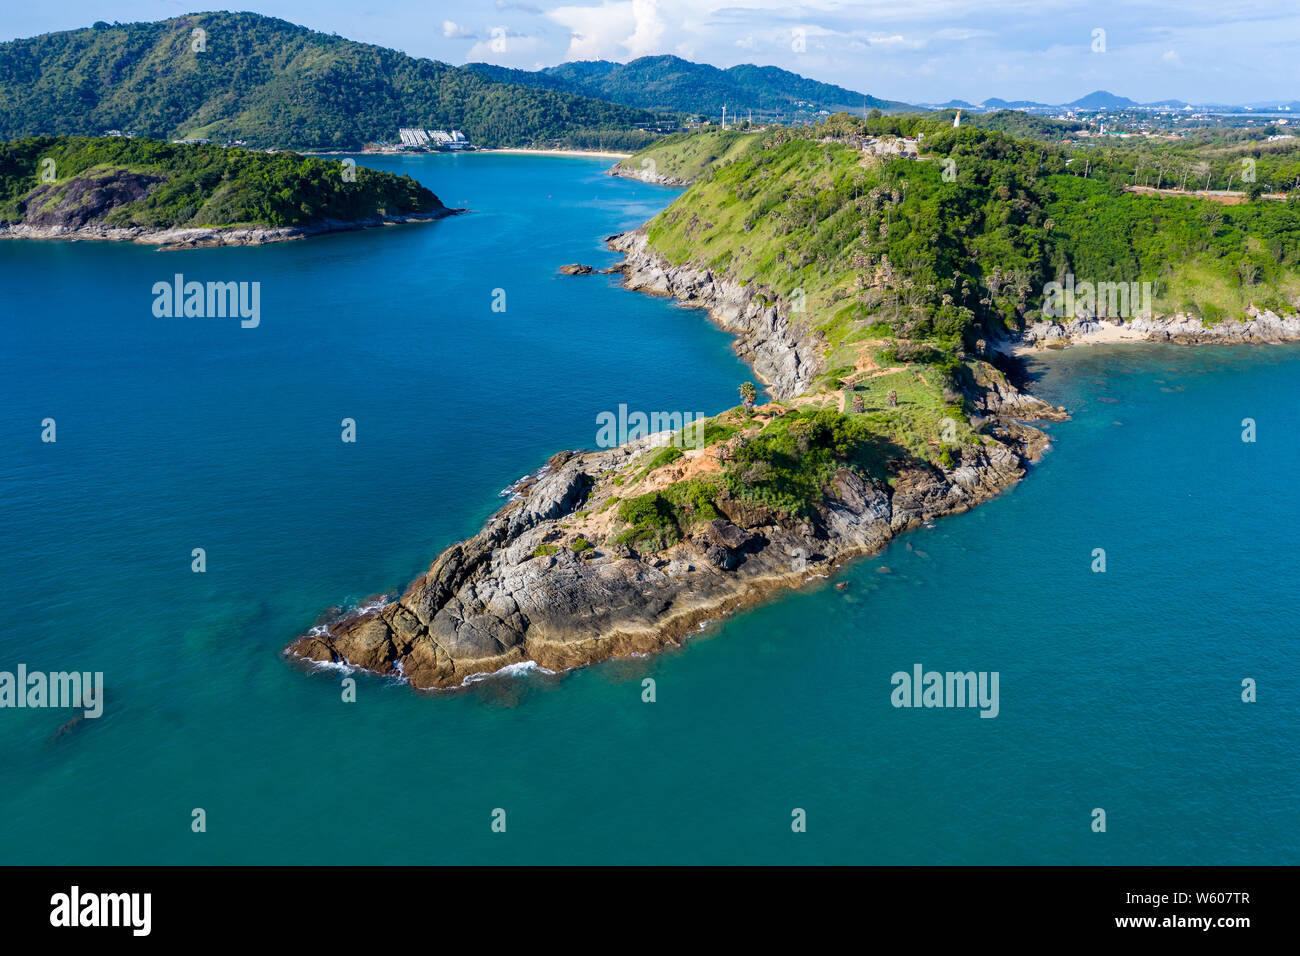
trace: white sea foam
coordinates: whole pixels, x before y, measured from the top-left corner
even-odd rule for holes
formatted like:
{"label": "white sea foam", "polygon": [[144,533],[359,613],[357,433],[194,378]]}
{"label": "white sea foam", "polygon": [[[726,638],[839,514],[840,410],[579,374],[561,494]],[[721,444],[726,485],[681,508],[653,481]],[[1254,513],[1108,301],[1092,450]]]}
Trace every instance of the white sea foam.
{"label": "white sea foam", "polygon": [[372,613],[376,613],[382,610],[392,602],[392,598],[388,596],[381,596],[370,603],[358,606],[351,611],[347,612],[347,616],[362,616]]}
{"label": "white sea foam", "polygon": [[536,472],[525,475],[513,482],[505,488],[498,492],[498,497],[507,498],[511,501],[516,500],[524,496],[517,490],[527,482],[539,480],[548,470],[547,466],[544,466]]}
{"label": "white sea foam", "polygon": [[518,677],[533,671],[548,675],[554,675],[556,672],[539,665],[534,661],[529,660],[510,664],[492,672],[481,672],[468,675],[461,683],[461,686],[467,686],[478,682],[496,677]]}
{"label": "white sea foam", "polygon": [[321,661],[302,658],[309,666],[313,671],[333,671],[346,674],[356,673],[359,669],[344,660],[336,661]]}

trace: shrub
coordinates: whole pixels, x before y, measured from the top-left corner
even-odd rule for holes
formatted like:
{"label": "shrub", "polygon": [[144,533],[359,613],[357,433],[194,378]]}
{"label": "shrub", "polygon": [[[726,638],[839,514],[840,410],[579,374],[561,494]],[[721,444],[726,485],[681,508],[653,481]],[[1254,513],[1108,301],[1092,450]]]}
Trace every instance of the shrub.
{"label": "shrub", "polygon": [[725,484],[732,495],[757,501],[794,513],[807,514],[821,497],[824,484],[837,469],[844,466],[867,471],[879,465],[874,439],[864,420],[826,409],[813,412],[792,412],[769,423],[764,430],[736,451],[734,460],[724,473]]}

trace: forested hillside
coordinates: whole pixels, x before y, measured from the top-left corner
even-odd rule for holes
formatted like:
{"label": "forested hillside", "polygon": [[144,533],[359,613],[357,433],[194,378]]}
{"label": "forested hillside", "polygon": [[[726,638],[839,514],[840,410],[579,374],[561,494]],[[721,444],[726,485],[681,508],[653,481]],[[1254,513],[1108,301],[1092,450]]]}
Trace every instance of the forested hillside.
{"label": "forested hillside", "polygon": [[480,146],[548,145],[640,148],[654,137],[634,127],[653,118],[645,112],[568,93],[512,86],[470,70],[320,33],[279,20],[250,13],[202,13],[153,23],[107,24],[0,44],[0,139],[43,134],[97,135],[110,128],[158,138],[242,139],[253,145],[309,149],[354,149],[370,141],[395,139],[398,127],[458,128]]}
{"label": "forested hillside", "polygon": [[444,207],[435,194],[409,177],[357,167],[346,170],[341,161],[283,153],[270,154],[209,146],[167,144],[147,139],[38,137],[0,144],[0,222],[56,223],[70,229],[92,221],[114,226],[138,226],[152,229],[236,225],[299,226],[327,219],[350,222],[376,217],[438,211]]}
{"label": "forested hillside", "polygon": [[606,61],[581,61],[562,64],[535,72],[509,69],[479,62],[467,66],[500,81],[591,96],[634,107],[676,113],[718,116],[723,105],[727,105],[730,116],[739,118],[747,113],[789,115],[801,110],[809,114],[819,110],[878,108],[885,110],[905,108],[907,104],[881,99],[831,84],[822,83],[776,67],[745,64],[723,69],[668,55],[642,57],[623,64]]}

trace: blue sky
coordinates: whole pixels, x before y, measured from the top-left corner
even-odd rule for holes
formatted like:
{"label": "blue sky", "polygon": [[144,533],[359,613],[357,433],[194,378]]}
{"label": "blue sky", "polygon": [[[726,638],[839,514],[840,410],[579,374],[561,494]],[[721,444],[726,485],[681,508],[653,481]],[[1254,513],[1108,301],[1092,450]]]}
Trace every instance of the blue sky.
{"label": "blue sky", "polygon": [[[801,4],[780,0],[314,0],[257,0],[225,8],[253,10],[321,30],[453,63],[481,60],[530,69],[574,59],[625,59],[666,52],[724,67],[740,63],[769,64],[887,98],[926,102],[958,98],[979,102],[988,97],[1063,102],[1100,88],[1143,101],[1174,98],[1206,103],[1300,99],[1300,70],[1293,59],[1300,39],[1300,4],[1292,0],[811,0]],[[156,20],[213,7],[200,0],[68,0],[23,4],[7,0],[0,40],[86,26],[97,20]]]}

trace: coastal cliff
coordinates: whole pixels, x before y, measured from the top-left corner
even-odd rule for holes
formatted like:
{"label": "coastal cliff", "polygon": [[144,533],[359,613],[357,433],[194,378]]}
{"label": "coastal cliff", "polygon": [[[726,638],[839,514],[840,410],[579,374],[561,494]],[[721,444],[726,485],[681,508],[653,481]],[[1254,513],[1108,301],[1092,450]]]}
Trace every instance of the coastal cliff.
{"label": "coastal cliff", "polygon": [[626,256],[619,268],[628,289],[672,297],[684,305],[704,308],[721,328],[736,335],[736,349],[776,399],[789,399],[806,391],[822,367],[821,348],[813,334],[797,331],[792,322],[789,306],[773,294],[738,283],[708,269],[671,265],[664,257],[650,249],[644,228],[610,237],[607,245]]}

